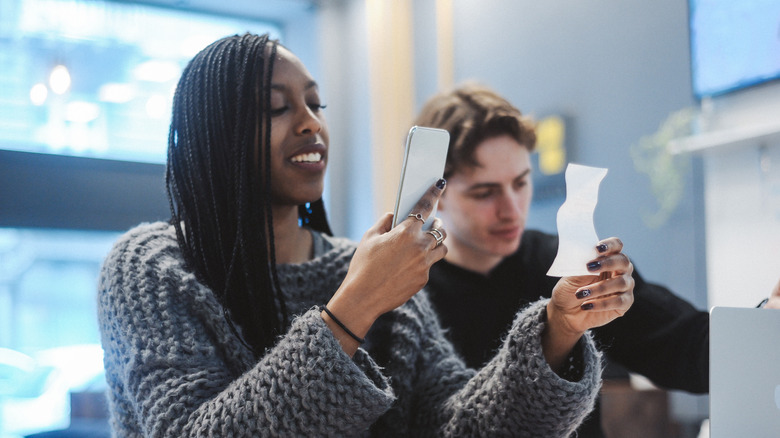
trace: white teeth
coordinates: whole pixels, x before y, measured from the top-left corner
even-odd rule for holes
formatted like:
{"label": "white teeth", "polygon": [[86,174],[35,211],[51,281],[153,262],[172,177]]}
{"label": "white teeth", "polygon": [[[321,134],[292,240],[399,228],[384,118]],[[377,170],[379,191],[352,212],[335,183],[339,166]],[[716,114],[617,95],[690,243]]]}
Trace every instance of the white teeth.
{"label": "white teeth", "polygon": [[312,152],[314,153],[303,154],[292,157],[291,161],[296,162],[304,162],[315,163],[321,161],[322,157],[321,153]]}

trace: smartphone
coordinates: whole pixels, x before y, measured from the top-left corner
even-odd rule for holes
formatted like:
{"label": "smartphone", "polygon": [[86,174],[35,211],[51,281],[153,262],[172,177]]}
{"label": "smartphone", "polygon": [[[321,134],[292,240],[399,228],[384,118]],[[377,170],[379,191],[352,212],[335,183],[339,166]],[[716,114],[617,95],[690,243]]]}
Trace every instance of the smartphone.
{"label": "smartphone", "polygon": [[[407,137],[403,162],[394,210],[393,227],[408,217],[414,207],[427,190],[443,176],[449,144],[449,133],[445,130],[418,126],[414,126],[410,130]],[[436,203],[423,226],[424,231],[430,229],[433,221],[427,219],[435,217],[437,207]]]}

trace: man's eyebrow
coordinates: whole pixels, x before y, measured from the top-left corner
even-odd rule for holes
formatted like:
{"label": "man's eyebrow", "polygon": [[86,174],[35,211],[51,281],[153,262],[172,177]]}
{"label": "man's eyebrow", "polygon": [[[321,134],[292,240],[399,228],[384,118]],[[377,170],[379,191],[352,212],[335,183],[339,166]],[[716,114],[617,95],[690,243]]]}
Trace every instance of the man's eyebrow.
{"label": "man's eyebrow", "polygon": [[[485,182],[483,183],[476,183],[472,185],[467,188],[468,191],[481,189],[486,188],[497,187],[501,185],[499,183],[491,182]],[[514,178],[515,180],[523,178],[527,176],[531,173],[531,169],[529,168]]]}
{"label": "man's eyebrow", "polygon": [[500,185],[497,183],[490,182],[487,182],[483,183],[476,183],[472,185],[467,188],[467,191],[477,190],[481,189],[486,188],[498,187]]}

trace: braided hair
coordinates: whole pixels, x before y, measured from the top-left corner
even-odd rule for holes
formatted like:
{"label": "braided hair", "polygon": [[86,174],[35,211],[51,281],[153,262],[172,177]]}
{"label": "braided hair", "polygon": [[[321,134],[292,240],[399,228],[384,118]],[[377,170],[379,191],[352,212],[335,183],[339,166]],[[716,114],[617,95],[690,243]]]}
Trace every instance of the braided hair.
{"label": "braided hair", "polygon": [[[270,139],[271,135],[270,95],[274,61],[279,43],[265,35],[244,34],[227,37],[214,42],[195,56],[184,69],[175,92],[169,138],[165,180],[171,212],[171,222],[176,229],[177,239],[187,263],[199,280],[212,289],[222,304],[226,318],[234,332],[259,358],[288,326],[286,305],[277,277],[271,203]],[[322,200],[299,206],[300,223],[318,231],[331,235]]]}

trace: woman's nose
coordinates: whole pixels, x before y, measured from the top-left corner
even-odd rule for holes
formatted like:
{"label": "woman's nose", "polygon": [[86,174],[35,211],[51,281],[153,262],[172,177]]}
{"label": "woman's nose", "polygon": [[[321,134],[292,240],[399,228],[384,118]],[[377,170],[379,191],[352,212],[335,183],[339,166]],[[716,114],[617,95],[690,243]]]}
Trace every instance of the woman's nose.
{"label": "woman's nose", "polygon": [[296,130],[299,135],[305,135],[319,133],[322,128],[322,123],[312,109],[305,105],[299,116],[298,125]]}

